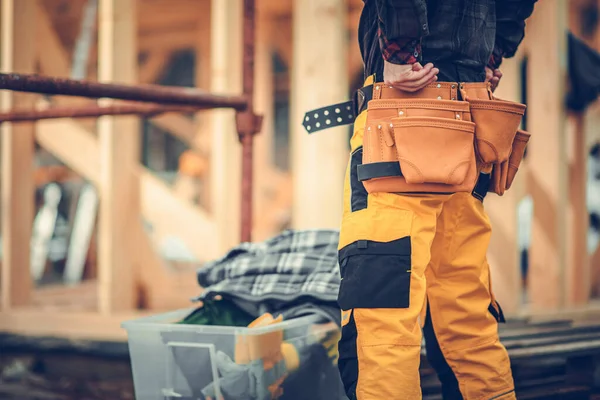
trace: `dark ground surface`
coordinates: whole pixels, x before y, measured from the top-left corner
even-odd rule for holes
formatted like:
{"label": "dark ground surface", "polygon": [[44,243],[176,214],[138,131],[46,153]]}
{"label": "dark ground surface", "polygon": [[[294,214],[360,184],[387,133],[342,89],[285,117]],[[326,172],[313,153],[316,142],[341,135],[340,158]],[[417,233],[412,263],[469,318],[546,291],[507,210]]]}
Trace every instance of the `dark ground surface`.
{"label": "dark ground surface", "polygon": [[[0,399],[31,400],[72,400],[135,399],[127,343],[70,341],[62,339],[42,338],[31,338],[0,333]],[[589,327],[574,327],[562,322],[549,325],[508,324],[501,332],[501,336],[511,355],[518,400],[600,400],[600,324]],[[439,381],[423,356],[421,369],[423,400],[441,400]]]}

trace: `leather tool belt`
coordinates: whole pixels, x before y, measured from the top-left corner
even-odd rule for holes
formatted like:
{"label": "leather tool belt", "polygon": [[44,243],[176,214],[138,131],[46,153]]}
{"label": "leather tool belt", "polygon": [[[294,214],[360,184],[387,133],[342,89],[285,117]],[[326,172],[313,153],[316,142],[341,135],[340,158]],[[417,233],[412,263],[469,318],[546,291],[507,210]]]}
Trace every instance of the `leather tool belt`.
{"label": "leather tool belt", "polygon": [[303,123],[309,133],[353,122],[356,116],[366,109],[367,114],[363,140],[363,163],[357,167],[358,178],[368,192],[417,193],[443,193],[470,192],[481,201],[488,191],[501,195],[510,188],[522,160],[530,135],[519,129],[526,105],[494,98],[489,83],[468,83],[440,82],[429,85],[421,90],[413,93],[402,91],[381,83],[366,86],[358,90],[351,101],[321,108],[307,113]]}

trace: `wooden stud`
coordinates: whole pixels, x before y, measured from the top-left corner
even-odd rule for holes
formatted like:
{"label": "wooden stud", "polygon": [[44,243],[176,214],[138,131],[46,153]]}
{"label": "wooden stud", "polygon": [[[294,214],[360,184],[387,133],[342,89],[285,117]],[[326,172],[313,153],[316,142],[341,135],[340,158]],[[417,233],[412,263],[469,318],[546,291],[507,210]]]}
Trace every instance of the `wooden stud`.
{"label": "wooden stud", "polygon": [[[292,70],[292,104],[290,116],[292,170],[294,186],[292,225],[295,229],[314,228],[338,228],[341,220],[343,204],[342,198],[345,170],[348,160],[348,126],[333,128],[310,135],[304,129],[302,123],[305,113],[310,110],[339,102],[348,99],[346,14],[347,8],[344,0],[307,0],[294,2],[293,45],[294,68]],[[351,113],[351,109],[341,111]]]}
{"label": "wooden stud", "polygon": [[[34,124],[12,125],[7,123],[2,125],[2,145],[1,192],[2,245],[3,249],[2,260],[0,297],[3,310],[28,304],[30,300],[32,281],[30,273],[30,245],[34,212]],[[31,1],[1,0],[0,68],[4,73],[35,73],[35,24],[36,14],[35,3]],[[33,108],[35,96],[28,94],[4,91],[0,95],[0,103],[3,110],[7,110],[13,107]]]}
{"label": "wooden stud", "polygon": [[[488,260],[492,274],[493,290],[505,313],[509,315],[517,312],[520,307],[521,280],[520,265],[520,252],[518,240],[519,224],[517,210],[519,202],[523,195],[524,189],[525,166],[523,163],[510,189],[501,197],[490,193],[485,199],[485,209],[492,223],[492,235],[488,255]],[[512,101],[521,102],[520,77],[521,52],[513,58],[505,60],[502,65],[503,77],[500,84],[494,94],[499,98]]]}
{"label": "wooden stud", "polygon": [[[99,311],[104,314],[131,309],[135,306],[134,281],[134,271],[128,253],[133,247],[132,225],[139,223],[140,213],[139,182],[134,170],[139,158],[139,127],[136,117],[100,117],[98,121],[98,134],[100,149],[100,206],[98,230],[98,257]],[[137,63],[136,38],[136,0],[99,0],[99,26],[98,45],[99,55],[98,76],[100,81],[109,82],[132,83],[136,82]]]}
{"label": "wooden stud", "polygon": [[255,138],[255,145],[254,168],[255,173],[254,188],[254,214],[261,217],[255,219],[252,237],[258,241],[266,239],[276,233],[276,225],[272,222],[277,216],[273,214],[269,197],[277,189],[269,179],[269,171],[274,168],[274,93],[273,80],[272,39],[273,35],[270,16],[259,10],[258,14],[257,29],[255,80],[256,88],[254,102],[257,113],[263,116],[263,122],[261,131]]}
{"label": "wooden stud", "polygon": [[527,185],[534,201],[534,213],[530,254],[529,291],[532,310],[555,309],[565,304],[565,295],[564,284],[566,276],[566,213],[568,188],[567,183],[567,169],[564,98],[566,78],[566,22],[568,6],[566,0],[557,0],[550,2],[539,2],[528,26],[528,41],[533,44],[529,47],[528,110],[528,127],[532,135],[531,141],[528,147],[529,169]]}
{"label": "wooden stud", "polygon": [[[159,240],[169,235],[177,234],[190,250],[199,260],[204,261],[214,258],[218,255],[217,242],[214,233],[216,228],[213,221],[205,211],[189,202],[176,197],[168,186],[144,167],[137,165],[134,170],[140,180],[141,204],[141,213],[144,219],[153,226],[153,232]],[[60,159],[71,168],[99,187],[100,183],[100,151],[97,139],[93,134],[71,119],[39,121],[38,130],[36,137],[39,144]]]}
{"label": "wooden stud", "polygon": [[567,242],[566,289],[566,306],[587,304],[591,291],[590,278],[591,280],[590,259],[587,249],[587,241],[589,217],[586,198],[587,172],[587,166],[588,154],[586,144],[586,120],[585,115],[571,115],[568,119],[569,129],[568,133],[569,167],[569,206],[567,214]]}
{"label": "wooden stud", "polygon": [[[239,242],[240,222],[240,203],[241,195],[240,191],[241,173],[241,146],[238,139],[235,121],[235,113],[231,110],[213,110],[210,115],[211,151],[210,183],[211,199],[210,209],[219,230],[214,235],[218,237],[219,252],[224,252]],[[212,0],[211,7],[211,92],[218,93],[240,93],[242,89],[241,59],[242,53],[242,0]]]}

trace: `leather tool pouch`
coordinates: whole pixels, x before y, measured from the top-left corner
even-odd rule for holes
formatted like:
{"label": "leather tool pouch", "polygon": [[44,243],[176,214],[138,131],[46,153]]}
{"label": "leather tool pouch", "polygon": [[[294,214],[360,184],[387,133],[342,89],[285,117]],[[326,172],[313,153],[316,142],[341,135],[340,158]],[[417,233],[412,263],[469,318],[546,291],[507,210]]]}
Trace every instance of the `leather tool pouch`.
{"label": "leather tool pouch", "polygon": [[490,99],[472,99],[466,96],[470,105],[471,117],[476,125],[475,134],[476,151],[478,160],[483,167],[493,165],[492,174],[489,191],[493,192],[501,196],[510,185],[508,184],[509,158],[512,152],[514,140],[526,108],[524,104],[496,99],[490,95]]}
{"label": "leather tool pouch", "polygon": [[474,138],[475,124],[470,121],[468,102],[427,99],[385,99],[371,101],[368,108],[367,123],[363,141],[363,164],[357,167],[358,177],[362,181],[367,192],[392,192],[396,193],[419,192],[435,192],[448,193],[473,190],[477,175],[476,158],[473,144]]}
{"label": "leather tool pouch", "polygon": [[525,150],[528,143],[531,135],[527,132],[522,130],[518,130],[514,139],[512,147],[512,151],[508,162],[508,166],[506,186],[506,190],[510,189],[516,175],[520,166],[521,162],[524,157]]}

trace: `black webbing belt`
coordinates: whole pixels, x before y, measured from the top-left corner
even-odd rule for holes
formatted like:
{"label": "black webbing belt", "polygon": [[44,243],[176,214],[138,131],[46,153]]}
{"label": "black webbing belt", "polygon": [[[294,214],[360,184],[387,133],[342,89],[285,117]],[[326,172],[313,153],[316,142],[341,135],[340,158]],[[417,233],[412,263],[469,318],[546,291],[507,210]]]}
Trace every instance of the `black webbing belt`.
{"label": "black webbing belt", "polygon": [[[310,111],[305,114],[303,122],[303,126],[309,134],[313,133],[326,129],[350,124],[354,122],[357,116],[367,108],[368,102],[372,99],[373,91],[373,85],[368,85],[357,90],[354,94],[352,100],[335,104]],[[378,163],[362,164],[357,166],[357,172],[359,181],[385,177],[402,176],[400,165],[398,162],[380,162]],[[489,174],[480,173],[475,187],[472,192],[472,195],[481,201],[486,197],[492,176]]]}
{"label": "black webbing belt", "polygon": [[309,134],[322,130],[334,127],[346,125],[353,123],[358,115],[367,108],[368,101],[372,100],[373,84],[359,89],[354,94],[352,100],[335,104],[310,111],[305,114],[303,122],[303,126]]}

